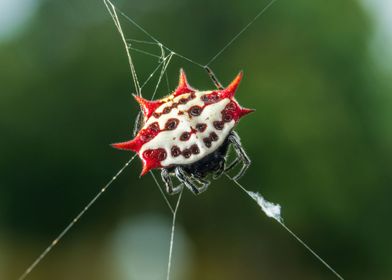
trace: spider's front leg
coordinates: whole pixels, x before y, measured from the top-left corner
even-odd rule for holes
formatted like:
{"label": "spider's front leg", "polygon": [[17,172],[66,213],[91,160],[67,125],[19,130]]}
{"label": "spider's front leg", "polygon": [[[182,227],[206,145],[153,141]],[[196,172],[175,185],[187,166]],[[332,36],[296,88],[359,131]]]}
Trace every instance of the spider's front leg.
{"label": "spider's front leg", "polygon": [[[189,174],[181,167],[176,167],[175,170],[176,177],[190,190],[196,195],[206,190],[210,182],[206,180],[199,178],[197,178],[193,177]],[[198,186],[194,181],[195,180],[202,184],[202,186]]]}
{"label": "spider's front leg", "polygon": [[179,185],[175,187],[173,186],[173,182],[171,178],[171,176],[167,169],[163,168],[161,172],[161,177],[163,181],[165,184],[167,193],[171,195],[173,195],[179,193],[181,190],[183,185],[182,183]]}
{"label": "spider's front leg", "polygon": [[204,68],[207,72],[209,76],[217,88],[217,89],[221,90],[225,89],[224,88],[216,77],[212,70],[207,66],[204,67]]}
{"label": "spider's front leg", "polygon": [[249,167],[251,163],[250,159],[243,148],[240,141],[240,137],[238,135],[235,131],[232,131],[228,137],[228,139],[233,146],[234,149],[237,154],[238,158],[234,160],[226,170],[226,171],[232,169],[240,160],[243,164],[239,173],[232,178],[233,180],[237,180],[241,178]]}

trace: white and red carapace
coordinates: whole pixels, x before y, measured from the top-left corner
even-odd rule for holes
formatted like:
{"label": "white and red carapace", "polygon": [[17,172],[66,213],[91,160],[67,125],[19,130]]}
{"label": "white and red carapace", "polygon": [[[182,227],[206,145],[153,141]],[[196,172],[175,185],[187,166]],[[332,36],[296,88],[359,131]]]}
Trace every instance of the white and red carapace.
{"label": "white and red carapace", "polygon": [[112,144],[115,148],[134,151],[138,154],[143,163],[142,175],[155,168],[171,168],[177,166],[185,166],[194,164],[217,150],[225,141],[241,117],[253,111],[253,110],[241,107],[234,97],[237,88],[242,78],[241,71],[226,89],[218,90],[200,91],[191,87],[188,83],[184,72],[181,68],[178,88],[173,93],[159,100],[150,101],[135,95],[136,101],[140,104],[143,115],[143,125],[134,139],[126,142]]}

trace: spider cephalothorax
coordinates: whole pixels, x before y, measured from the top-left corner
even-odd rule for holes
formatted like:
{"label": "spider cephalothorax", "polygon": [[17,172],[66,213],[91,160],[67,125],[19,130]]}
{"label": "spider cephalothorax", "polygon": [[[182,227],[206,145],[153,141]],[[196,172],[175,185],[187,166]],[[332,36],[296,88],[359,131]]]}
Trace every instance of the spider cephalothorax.
{"label": "spider cephalothorax", "polygon": [[[240,144],[239,137],[233,130],[241,117],[253,111],[240,106],[233,96],[242,78],[242,73],[239,73],[229,86],[223,89],[220,85],[218,90],[200,91],[189,86],[184,72],[180,70],[179,84],[176,90],[168,96],[159,100],[150,101],[134,95],[140,105],[143,115],[142,126],[133,140],[112,145],[116,148],[137,152],[143,163],[142,175],[155,168],[162,168],[162,177],[169,193],[177,192],[181,186],[174,188],[170,176],[174,174],[184,184],[195,193],[205,190],[210,182],[204,179],[209,173],[214,173],[215,177],[225,171],[225,158],[229,144],[233,145],[239,157],[227,168],[230,168],[237,163],[239,158],[244,164],[237,178],[241,176],[250,162]],[[198,187],[195,181],[203,185]],[[214,78],[219,86],[219,82]]]}

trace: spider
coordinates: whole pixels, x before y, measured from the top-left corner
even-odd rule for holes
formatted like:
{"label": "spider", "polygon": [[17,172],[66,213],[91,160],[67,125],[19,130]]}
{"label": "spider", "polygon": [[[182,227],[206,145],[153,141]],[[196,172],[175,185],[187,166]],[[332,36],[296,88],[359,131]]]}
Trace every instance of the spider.
{"label": "spider", "polygon": [[[217,90],[200,91],[193,88],[189,85],[184,70],[180,70],[179,84],[174,92],[159,100],[149,101],[137,95],[133,95],[142,108],[136,119],[133,135],[134,139],[126,142],[111,144],[118,149],[135,151],[142,160],[143,166],[141,176],[153,169],[161,169],[161,176],[169,194],[176,194],[185,186],[196,195],[208,189],[210,182],[206,177],[211,174],[213,179],[217,179],[225,172],[230,170],[241,162],[242,166],[238,174],[232,178],[237,180],[244,175],[251,162],[240,142],[240,138],[234,129],[240,118],[254,111],[240,106],[233,96],[242,78],[242,71],[238,74],[228,87],[224,88],[217,79],[209,67],[205,67]],[[228,150],[231,144],[237,156],[230,164],[226,165]],[[172,179],[174,175],[181,183],[174,187]]]}

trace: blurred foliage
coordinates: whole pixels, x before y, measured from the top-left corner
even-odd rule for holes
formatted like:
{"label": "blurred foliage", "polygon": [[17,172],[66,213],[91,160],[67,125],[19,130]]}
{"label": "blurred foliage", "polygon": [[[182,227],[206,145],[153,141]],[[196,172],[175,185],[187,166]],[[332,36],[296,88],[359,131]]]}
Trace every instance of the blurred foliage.
{"label": "blurred foliage", "polygon": [[[277,2],[245,33],[214,61],[211,66],[223,84],[227,84],[241,68],[246,73],[237,96],[242,105],[257,109],[256,113],[243,120],[237,129],[254,164],[241,182],[250,189],[260,191],[268,199],[282,204],[285,221],[340,273],[350,279],[387,279],[392,277],[390,204],[392,175],[391,77],[372,62],[369,51],[374,25],[358,1],[299,1]],[[99,1],[42,1],[39,11],[24,33],[12,40],[0,44],[0,131],[0,174],[0,246],[6,257],[0,255],[6,279],[14,279],[112,176],[131,155],[110,149],[108,144],[130,138],[130,131],[138,109],[130,94],[133,90],[123,45],[103,4]],[[214,182],[206,194],[196,197],[186,192],[178,219],[192,242],[195,254],[191,279],[333,279],[330,273],[272,221],[264,218],[257,207],[226,178]],[[139,179],[140,164],[135,161],[39,268],[29,279],[110,279],[105,264],[105,241],[123,219],[146,213],[163,213],[171,218],[150,176]],[[116,2],[122,10],[170,48],[203,64],[216,54],[268,1],[225,1],[224,6],[218,1],[145,0]],[[213,87],[203,69],[176,57],[168,70],[171,87],[175,85],[180,67],[185,68],[192,86],[202,89]],[[135,53],[136,67],[141,80],[146,79],[156,61]],[[149,39],[130,24],[123,22],[127,38]],[[158,94],[165,95],[168,91],[162,86]],[[149,87],[143,94],[151,97]]]}

